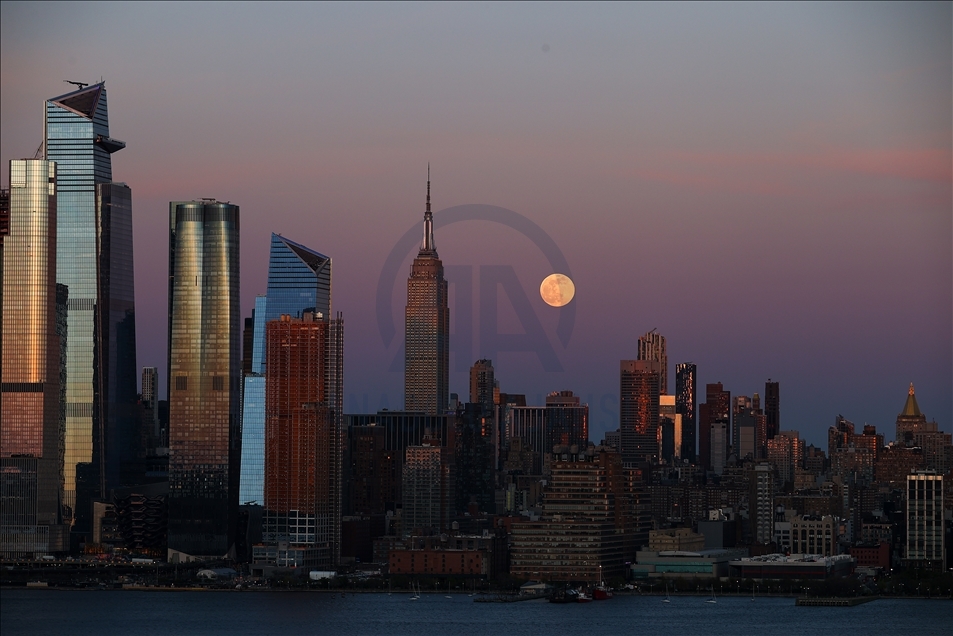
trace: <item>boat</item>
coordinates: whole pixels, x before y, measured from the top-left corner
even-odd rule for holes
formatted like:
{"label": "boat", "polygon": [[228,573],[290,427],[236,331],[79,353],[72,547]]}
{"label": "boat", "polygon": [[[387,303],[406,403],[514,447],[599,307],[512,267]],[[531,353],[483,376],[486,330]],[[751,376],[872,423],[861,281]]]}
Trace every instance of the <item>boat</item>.
{"label": "boat", "polygon": [[664,603],[671,603],[670,599],[667,582],[666,583],[666,595],[664,599],[661,601]]}
{"label": "boat", "polygon": [[450,599],[452,599],[453,598],[450,593],[451,592],[450,585],[450,581],[448,576],[448,591],[446,595],[445,594],[445,598]]}
{"label": "boat", "polygon": [[554,592],[550,597],[548,602],[555,603],[573,603],[578,601],[579,593],[575,588],[563,587],[554,591]]}
{"label": "boat", "polygon": [[587,594],[584,590],[579,590],[578,595],[575,602],[583,603],[587,603],[593,601],[593,597]]}
{"label": "boat", "polygon": [[713,587],[710,587],[711,593],[711,597],[705,601],[706,603],[713,604],[717,603],[713,590]]}
{"label": "boat", "polygon": [[415,585],[416,584],[412,583],[412,595],[409,600],[415,601],[419,599],[420,595],[418,589]]}

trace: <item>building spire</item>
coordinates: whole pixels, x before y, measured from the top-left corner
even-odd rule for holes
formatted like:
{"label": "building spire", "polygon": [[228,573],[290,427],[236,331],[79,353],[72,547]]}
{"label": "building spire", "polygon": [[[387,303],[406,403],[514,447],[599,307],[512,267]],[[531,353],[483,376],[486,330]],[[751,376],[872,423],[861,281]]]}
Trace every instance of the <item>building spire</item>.
{"label": "building spire", "polygon": [[433,220],[431,208],[430,181],[430,167],[428,161],[427,191],[426,200],[426,206],[424,218],[424,233],[423,242],[421,248],[421,252],[436,252],[434,239],[433,226]]}

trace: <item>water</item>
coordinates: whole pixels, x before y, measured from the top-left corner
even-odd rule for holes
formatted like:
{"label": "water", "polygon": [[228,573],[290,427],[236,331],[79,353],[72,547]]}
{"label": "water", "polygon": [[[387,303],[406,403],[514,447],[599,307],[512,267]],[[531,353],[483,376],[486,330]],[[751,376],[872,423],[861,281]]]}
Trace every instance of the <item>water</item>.
{"label": "water", "polygon": [[657,596],[617,596],[611,600],[586,604],[558,605],[540,601],[513,603],[475,603],[467,595],[424,594],[418,601],[410,601],[407,593],[335,595],[301,592],[188,592],[9,590],[0,591],[0,630],[4,636],[19,634],[108,634],[112,635],[225,634],[403,635],[532,636],[571,634],[586,636],[633,634],[655,636],[769,634],[919,634],[953,634],[953,601],[884,599],[850,608],[795,607],[793,598],[768,598],[720,597],[715,604],[706,604],[703,597],[674,597],[667,605]]}

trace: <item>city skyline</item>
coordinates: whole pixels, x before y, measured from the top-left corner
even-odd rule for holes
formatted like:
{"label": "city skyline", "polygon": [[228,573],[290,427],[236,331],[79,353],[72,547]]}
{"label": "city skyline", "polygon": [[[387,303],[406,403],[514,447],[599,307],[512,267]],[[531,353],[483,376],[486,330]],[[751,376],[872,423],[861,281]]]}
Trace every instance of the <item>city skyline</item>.
{"label": "city skyline", "polygon": [[[305,43],[294,21],[320,23],[323,41],[307,47],[314,70],[291,63],[287,75],[263,76],[292,57],[287,46],[247,67],[279,98],[213,101],[217,112],[177,105],[201,80],[225,95],[238,90],[247,72],[207,57],[170,82],[160,71],[166,65],[182,67],[180,54],[154,50],[135,23],[176,24],[174,39],[192,30],[170,8],[94,5],[92,9],[3,4],[2,159],[31,156],[40,138],[41,102],[60,91],[61,79],[109,82],[115,133],[128,141],[120,177],[136,190],[135,220],[139,365],[160,367],[160,395],[166,395],[164,324],[165,250],[161,237],[167,201],[206,196],[241,202],[243,210],[242,317],[266,289],[267,234],[278,232],[335,254],[335,307],[349,316],[345,413],[401,408],[402,371],[388,371],[397,347],[381,343],[373,309],[375,285],[393,241],[419,220],[420,188],[425,162],[434,162],[435,221],[446,207],[467,203],[494,203],[526,216],[550,234],[572,267],[578,319],[565,348],[554,335],[559,310],[545,306],[534,291],[551,268],[519,233],[479,220],[441,229],[441,251],[451,285],[451,348],[457,317],[453,271],[511,264],[561,362],[562,372],[544,372],[535,356],[519,352],[491,356],[503,392],[522,393],[536,406],[551,391],[571,390],[589,405],[592,440],[619,426],[617,361],[637,357],[637,335],[656,327],[666,337],[670,364],[696,363],[696,387],[720,381],[733,395],[752,395],[771,377],[783,385],[780,426],[818,445],[837,414],[888,432],[912,381],[923,412],[949,430],[952,408],[953,292],[950,206],[950,8],[946,5],[691,7],[553,7],[549,14],[525,5],[511,8],[330,6],[280,9],[266,27],[288,26],[288,43]],[[93,18],[118,36],[107,45],[87,42],[71,29]],[[228,27],[242,34],[264,11],[247,5],[228,18]],[[452,357],[449,390],[465,397],[469,379]],[[499,309],[501,331],[520,332],[519,316],[504,301]],[[342,43],[369,22],[380,39]],[[195,26],[216,15],[212,5],[191,6]],[[255,110],[267,115],[249,135],[243,125]],[[391,297],[395,319],[405,303],[398,284]],[[321,114],[304,126],[300,103]],[[321,57],[331,44],[341,48],[340,57]],[[396,86],[383,69],[407,80]],[[588,102],[569,95],[582,86]],[[457,68],[472,80],[454,79]]]}

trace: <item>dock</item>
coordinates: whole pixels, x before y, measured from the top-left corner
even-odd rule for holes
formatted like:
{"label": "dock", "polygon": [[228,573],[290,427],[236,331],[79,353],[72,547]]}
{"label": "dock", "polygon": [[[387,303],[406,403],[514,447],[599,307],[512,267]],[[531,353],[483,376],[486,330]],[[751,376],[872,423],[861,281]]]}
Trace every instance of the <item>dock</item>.
{"label": "dock", "polygon": [[821,607],[851,607],[876,600],[880,597],[874,596],[865,596],[863,597],[837,598],[814,598],[800,597],[796,599],[796,606]]}

